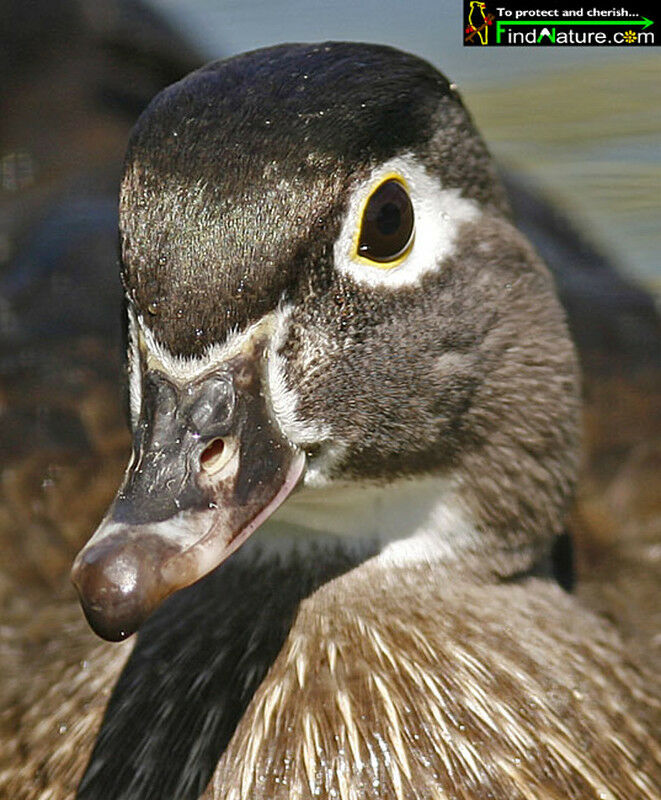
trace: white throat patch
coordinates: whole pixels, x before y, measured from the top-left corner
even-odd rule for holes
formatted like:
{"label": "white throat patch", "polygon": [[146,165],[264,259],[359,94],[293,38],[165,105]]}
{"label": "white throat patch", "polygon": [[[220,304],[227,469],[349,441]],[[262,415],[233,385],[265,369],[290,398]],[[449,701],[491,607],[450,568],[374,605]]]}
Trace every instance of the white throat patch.
{"label": "white throat patch", "polygon": [[[392,159],[376,168],[367,180],[360,184],[352,195],[340,234],[334,246],[334,259],[336,268],[358,282],[372,286],[396,287],[416,284],[422,275],[439,270],[442,261],[454,253],[458,231],[462,223],[476,220],[482,214],[476,201],[461,196],[460,189],[443,189],[438,178],[433,176],[411,156],[401,156]],[[366,200],[383,179],[392,174],[400,175],[406,182],[414,210],[415,231],[413,244],[409,252],[400,264],[389,269],[369,265],[355,257],[356,241],[361,222],[360,216]]]}
{"label": "white throat patch", "polygon": [[317,548],[326,538],[331,546],[336,546],[338,538],[348,550],[376,543],[380,552],[379,558],[393,564],[417,563],[429,561],[451,563],[461,558],[461,553],[476,548],[479,535],[473,523],[459,501],[457,487],[451,478],[428,476],[411,479],[400,479],[385,485],[332,484],[322,488],[303,488],[293,493],[281,507],[266,521],[253,537],[266,552],[272,550],[284,556],[291,550],[304,551],[310,544]]}

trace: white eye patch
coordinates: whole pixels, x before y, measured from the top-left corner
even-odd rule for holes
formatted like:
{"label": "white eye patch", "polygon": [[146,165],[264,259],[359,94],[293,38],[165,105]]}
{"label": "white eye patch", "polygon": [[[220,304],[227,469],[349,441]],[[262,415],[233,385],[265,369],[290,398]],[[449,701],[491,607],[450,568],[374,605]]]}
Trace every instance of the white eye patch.
{"label": "white eye patch", "polygon": [[[431,175],[411,156],[399,156],[377,167],[366,180],[355,189],[350,200],[347,213],[334,248],[334,262],[338,270],[351,276],[355,281],[371,286],[385,285],[394,287],[416,284],[423,274],[439,270],[443,260],[454,253],[459,228],[462,223],[476,220],[482,212],[475,201],[462,197],[459,189],[443,189],[438,178]],[[403,184],[408,190],[414,213],[414,234],[413,243],[405,257],[394,266],[371,264],[356,252],[362,221],[361,217],[370,196],[383,181],[391,176],[400,176]]]}

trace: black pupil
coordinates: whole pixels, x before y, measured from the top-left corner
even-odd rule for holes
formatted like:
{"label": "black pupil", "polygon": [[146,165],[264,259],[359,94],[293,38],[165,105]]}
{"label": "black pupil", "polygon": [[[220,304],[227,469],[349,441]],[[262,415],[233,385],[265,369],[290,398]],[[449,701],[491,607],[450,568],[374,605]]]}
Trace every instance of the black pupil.
{"label": "black pupil", "polygon": [[391,236],[396,233],[401,224],[401,214],[400,210],[395,203],[389,202],[382,206],[377,216],[376,224],[381,234],[385,236]]}
{"label": "black pupil", "polygon": [[392,179],[384,182],[371,196],[364,211],[360,234],[358,251],[360,255],[376,262],[388,262],[397,259],[408,247],[412,239],[414,224],[413,208],[406,189],[399,181]]}

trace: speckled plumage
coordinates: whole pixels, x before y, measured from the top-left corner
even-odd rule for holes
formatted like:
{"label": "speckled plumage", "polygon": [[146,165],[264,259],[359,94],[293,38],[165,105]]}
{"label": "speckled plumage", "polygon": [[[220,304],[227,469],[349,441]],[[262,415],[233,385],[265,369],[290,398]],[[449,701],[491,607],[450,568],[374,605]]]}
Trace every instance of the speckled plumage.
{"label": "speckled plumage", "polygon": [[661,721],[661,705],[654,687],[656,679],[629,660],[614,632],[556,587],[536,578],[491,587],[441,574],[430,565],[385,571],[368,564],[324,587],[304,603],[277,661],[254,697],[216,771],[204,800],[311,798],[407,800],[432,798],[533,800],[655,798],[661,791],[661,749],[655,735]]}

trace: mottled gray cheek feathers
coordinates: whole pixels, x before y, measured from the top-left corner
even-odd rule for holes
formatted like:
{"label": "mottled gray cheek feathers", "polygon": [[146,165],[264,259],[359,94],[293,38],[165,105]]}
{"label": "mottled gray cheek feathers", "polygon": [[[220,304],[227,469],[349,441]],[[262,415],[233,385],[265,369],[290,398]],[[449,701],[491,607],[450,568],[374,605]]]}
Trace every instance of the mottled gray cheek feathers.
{"label": "mottled gray cheek feathers", "polygon": [[337,272],[324,299],[311,295],[291,310],[289,332],[280,349],[280,363],[285,382],[295,396],[301,443],[321,459],[325,478],[382,481],[431,472],[454,476],[459,482],[463,502],[478,528],[506,531],[514,547],[529,538],[531,527],[547,536],[559,531],[565,505],[571,493],[576,466],[578,399],[576,359],[549,275],[523,238],[502,218],[484,216],[461,226],[455,250],[436,271],[422,276],[417,285],[396,288],[362,286],[346,275]]}

